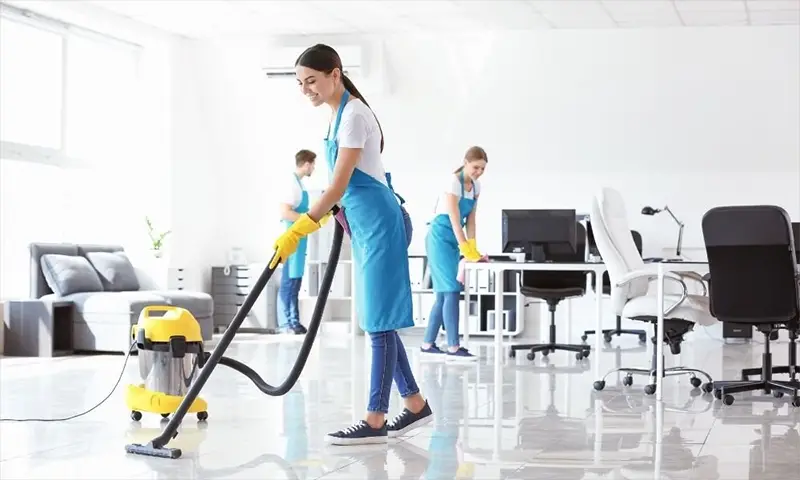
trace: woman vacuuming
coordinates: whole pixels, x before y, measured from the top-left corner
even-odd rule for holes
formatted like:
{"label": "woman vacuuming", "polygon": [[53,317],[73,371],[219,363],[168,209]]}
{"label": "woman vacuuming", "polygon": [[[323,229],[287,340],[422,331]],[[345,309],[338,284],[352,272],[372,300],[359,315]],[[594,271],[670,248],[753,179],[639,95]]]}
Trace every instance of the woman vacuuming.
{"label": "woman vacuuming", "polygon": [[[481,187],[478,179],[484,173],[488,160],[486,153],[481,147],[473,146],[465,154],[463,164],[449,176],[446,187],[438,199],[434,218],[430,224],[426,239],[426,250],[435,298],[421,349],[423,353],[445,357],[449,360],[469,361],[477,358],[467,350],[459,345],[459,299],[463,286],[457,279],[460,254],[467,261],[478,261],[483,257],[477,250],[475,237],[476,231],[476,210]],[[448,346],[446,351],[439,349],[435,343],[439,330],[444,325]]]}
{"label": "woman vacuuming", "polygon": [[[330,186],[310,208],[275,242],[276,258],[285,259],[294,253],[301,239],[319,229],[321,220],[340,201],[345,210],[351,237],[355,283],[355,299],[361,327],[371,338],[372,358],[370,392],[365,419],[339,431],[328,434],[327,439],[331,444],[346,445],[388,442],[388,437],[399,436],[432,420],[432,411],[420,392],[410,367],[406,352],[397,330],[413,326],[412,303],[406,231],[400,205],[388,184],[381,156],[384,142],[382,130],[373,112],[350,80],[343,74],[341,58],[333,48],[319,44],[306,49],[296,61],[296,77],[302,92],[314,106],[328,105],[331,110],[331,118],[325,142],[327,166],[332,176]],[[390,391],[394,379],[406,408],[388,423],[385,419],[389,405]]]}

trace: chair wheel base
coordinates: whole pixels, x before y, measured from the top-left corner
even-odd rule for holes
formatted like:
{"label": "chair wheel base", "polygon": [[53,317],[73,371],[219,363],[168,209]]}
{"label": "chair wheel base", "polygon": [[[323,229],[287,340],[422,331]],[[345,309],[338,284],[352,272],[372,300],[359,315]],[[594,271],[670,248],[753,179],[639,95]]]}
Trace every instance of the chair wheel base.
{"label": "chair wheel base", "polygon": [[622,381],[623,386],[628,387],[632,385],[633,385],[633,377],[630,375],[625,376]]}

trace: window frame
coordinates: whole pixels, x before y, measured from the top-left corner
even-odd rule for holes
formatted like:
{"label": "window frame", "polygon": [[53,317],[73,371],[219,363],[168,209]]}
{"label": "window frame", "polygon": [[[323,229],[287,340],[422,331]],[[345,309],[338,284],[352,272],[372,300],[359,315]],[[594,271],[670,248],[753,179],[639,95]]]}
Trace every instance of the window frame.
{"label": "window frame", "polygon": [[61,144],[59,149],[8,141],[0,140],[0,161],[13,160],[40,163],[68,168],[96,166],[91,160],[66,155],[69,140],[67,133],[67,122],[69,110],[68,91],[70,79],[68,74],[70,65],[69,60],[70,37],[79,37],[111,45],[120,49],[121,53],[127,50],[134,62],[136,84],[140,86],[141,74],[141,66],[143,49],[142,45],[59,20],[25,9],[2,3],[0,7],[0,17],[7,21],[17,22],[27,26],[59,35],[62,39],[61,58],[61,114],[60,122]]}

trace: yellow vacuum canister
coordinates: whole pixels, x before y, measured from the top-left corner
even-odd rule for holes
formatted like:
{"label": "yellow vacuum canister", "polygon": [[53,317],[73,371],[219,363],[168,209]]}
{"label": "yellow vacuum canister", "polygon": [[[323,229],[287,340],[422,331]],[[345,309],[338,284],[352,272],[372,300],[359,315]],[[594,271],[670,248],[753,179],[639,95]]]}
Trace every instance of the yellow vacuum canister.
{"label": "yellow vacuum canister", "polygon": [[[137,345],[139,370],[143,384],[129,385],[126,394],[126,402],[131,412],[131,418],[138,422],[142,417],[142,412],[156,413],[166,418],[177,410],[204,362],[203,342],[200,325],[188,310],[172,306],[148,306],[143,309],[139,317],[137,325],[132,326],[132,336]],[[198,420],[204,421],[208,418],[207,403],[199,397],[190,405],[189,412],[196,413]]]}

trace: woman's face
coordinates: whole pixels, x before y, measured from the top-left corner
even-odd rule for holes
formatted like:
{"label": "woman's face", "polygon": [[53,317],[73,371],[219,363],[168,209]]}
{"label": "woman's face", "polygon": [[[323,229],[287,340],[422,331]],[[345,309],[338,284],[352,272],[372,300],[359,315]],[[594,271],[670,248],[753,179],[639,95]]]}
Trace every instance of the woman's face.
{"label": "woman's face", "polygon": [[339,77],[339,70],[335,69],[329,74],[298,65],[296,68],[296,77],[298,85],[303,93],[315,107],[319,106],[328,101],[332,96],[335,90],[336,83]]}
{"label": "woman's face", "polygon": [[482,176],[485,170],[487,164],[487,160],[474,160],[470,161],[465,161],[464,170],[465,174],[474,180],[476,180]]}

